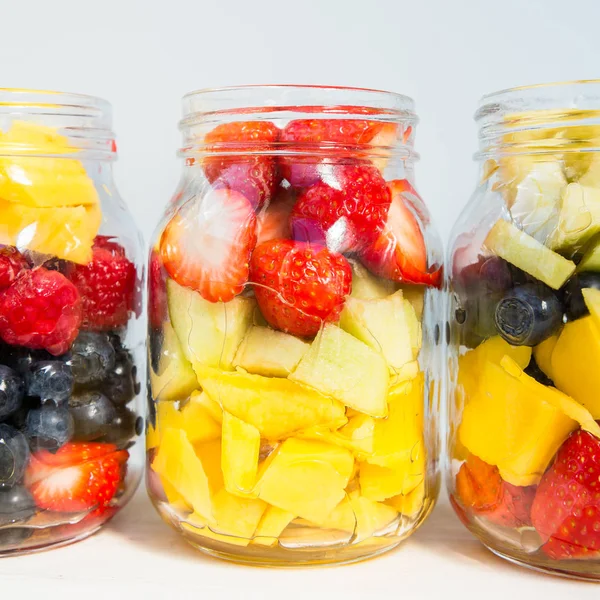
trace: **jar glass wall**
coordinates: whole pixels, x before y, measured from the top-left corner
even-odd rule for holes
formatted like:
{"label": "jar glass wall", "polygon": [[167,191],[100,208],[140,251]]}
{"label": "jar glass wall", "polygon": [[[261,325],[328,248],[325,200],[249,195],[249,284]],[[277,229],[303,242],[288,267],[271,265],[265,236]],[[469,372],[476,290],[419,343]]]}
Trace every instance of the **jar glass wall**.
{"label": "jar glass wall", "polygon": [[411,99],[386,92],[324,87],[266,86],[202,91],[185,96],[182,122],[184,170],[181,182],[155,234],[150,257],[149,303],[150,387],[154,408],[147,443],[148,491],[161,516],[195,546],[214,555],[245,562],[286,565],[353,561],[391,549],[418,527],[433,506],[438,484],[436,416],[439,380],[436,348],[440,295],[440,245],[413,181],[415,115]]}
{"label": "jar glass wall", "polygon": [[126,503],[140,480],[142,461],[143,404],[140,391],[140,375],[145,371],[144,328],[142,317],[143,268],[140,236],[113,183],[111,162],[116,155],[110,105],[102,100],[81,95],[21,90],[0,90],[0,375],[0,554],[25,552],[70,542],[93,533]]}
{"label": "jar glass wall", "polygon": [[477,190],[456,224],[448,256],[449,319],[451,335],[448,361],[449,447],[447,478],[452,502],[463,523],[491,550],[514,561],[545,571],[600,580],[600,403],[596,391],[600,368],[600,242],[600,82],[591,81],[519,88],[485,96],[476,117],[480,133],[480,180]]}

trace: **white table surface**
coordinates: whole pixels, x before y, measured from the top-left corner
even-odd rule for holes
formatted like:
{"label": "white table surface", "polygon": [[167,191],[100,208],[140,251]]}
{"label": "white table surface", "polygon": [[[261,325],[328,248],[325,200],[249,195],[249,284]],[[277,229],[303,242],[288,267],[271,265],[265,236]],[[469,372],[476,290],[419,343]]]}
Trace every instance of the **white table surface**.
{"label": "white table surface", "polygon": [[357,599],[363,600],[440,598],[489,600],[498,598],[504,600],[537,599],[542,600],[600,598],[600,585],[545,576],[512,565],[488,553],[461,525],[444,498],[419,531],[396,550],[373,560],[348,566],[306,569],[268,569],[239,566],[207,557],[190,546],[158,518],[142,487],[131,502],[107,527],[91,538],[69,546],[26,556],[0,559],[0,591],[3,599],[36,598],[77,598],[81,600],[123,598],[145,600],[149,598],[209,600],[268,599],[284,600]]}

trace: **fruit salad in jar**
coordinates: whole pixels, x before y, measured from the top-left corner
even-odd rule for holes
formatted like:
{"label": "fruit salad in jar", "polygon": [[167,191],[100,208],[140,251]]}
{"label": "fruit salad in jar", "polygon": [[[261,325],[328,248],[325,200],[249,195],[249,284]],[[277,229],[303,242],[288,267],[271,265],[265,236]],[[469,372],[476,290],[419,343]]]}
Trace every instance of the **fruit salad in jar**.
{"label": "fruit salad in jar", "polygon": [[[452,339],[450,359],[450,450],[449,483],[452,501],[461,519],[492,551],[523,564],[559,574],[595,579],[600,578],[600,397],[597,392],[600,374],[600,243],[600,166],[592,149],[600,138],[600,129],[591,123],[591,111],[538,109],[540,93],[550,102],[560,96],[552,85],[548,90],[520,89],[492,95],[495,111],[481,110],[485,165],[481,187],[460,227],[451,253],[451,305]],[[531,112],[506,114],[498,125],[498,106],[510,111],[516,98],[531,103]],[[573,84],[574,90],[586,84]]]}
{"label": "fruit salad in jar", "polygon": [[[61,128],[14,118],[0,135],[0,363],[0,553],[23,552],[69,542],[94,532],[121,507],[136,487],[139,468],[129,469],[131,448],[144,426],[135,400],[141,389],[128,326],[139,311],[139,272],[118,236],[111,235],[111,203],[105,201],[81,159],[87,156]],[[84,110],[100,107],[98,99],[76,96]],[[33,105],[47,94],[14,92],[28,95]],[[61,122],[61,97],[55,100],[56,120]],[[11,104],[10,91],[4,91],[6,106]],[[97,167],[101,181],[106,167]]]}
{"label": "fruit salad in jar", "polygon": [[[303,88],[277,90],[298,97],[294,118],[283,119],[262,107],[255,121],[238,104],[235,121],[216,124],[204,113],[187,115],[185,179],[158,232],[149,265],[150,387],[154,407],[147,439],[149,494],[161,515],[197,547],[224,558],[266,564],[305,564],[357,560],[393,547],[415,529],[432,507],[436,491],[434,425],[430,411],[430,391],[437,383],[424,369],[434,362],[432,312],[441,277],[426,209],[409,181],[413,126],[396,115],[387,123],[377,110],[359,106],[344,106],[344,119],[329,117],[325,106],[306,107]],[[196,93],[201,105],[220,91]],[[372,92],[360,91],[359,96],[370,101]],[[278,92],[271,89],[252,88],[263,94]]]}

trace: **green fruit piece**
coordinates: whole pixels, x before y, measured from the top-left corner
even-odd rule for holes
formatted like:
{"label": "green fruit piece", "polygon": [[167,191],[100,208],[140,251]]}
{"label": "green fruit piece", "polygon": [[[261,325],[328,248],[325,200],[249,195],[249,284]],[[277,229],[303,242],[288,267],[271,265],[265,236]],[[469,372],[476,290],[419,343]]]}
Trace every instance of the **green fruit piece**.
{"label": "green fruit piece", "polygon": [[197,292],[181,286],[169,279],[167,283],[167,294],[170,319],[185,356],[192,363],[198,363],[231,371],[235,354],[247,330],[252,323],[256,304],[253,299],[239,296],[226,303],[219,302],[213,303],[202,298]]}
{"label": "green fruit piece", "polygon": [[152,395],[155,401],[172,401],[186,399],[198,386],[197,378],[190,363],[184,355],[178,338],[170,323],[166,322],[164,326],[162,348],[159,362],[158,375],[150,367],[150,379]]}
{"label": "green fruit piece", "polygon": [[340,318],[340,327],[376,351],[382,354],[392,369],[398,369],[415,358],[421,345],[421,327],[411,303],[404,299],[402,290],[384,299],[370,300],[362,300],[351,297],[347,299]]}
{"label": "green fruit piece", "polygon": [[600,327],[600,290],[593,288],[582,288],[582,294],[584,298],[585,303],[587,307],[595,321],[597,326]]}
{"label": "green fruit piece", "polygon": [[498,220],[488,234],[484,243],[489,250],[554,289],[559,289],[568,279],[575,270],[575,264],[549,249],[542,244],[507,221]]}
{"label": "green fruit piece", "polygon": [[283,378],[270,378],[243,372],[229,372],[221,371],[196,364],[194,367],[200,383],[205,392],[228,412],[245,422],[256,427],[264,438],[271,440],[281,439],[303,429],[320,425],[326,425],[336,429],[347,422],[343,405],[332,398],[325,396],[313,389]]}
{"label": "green fruit piece", "polygon": [[352,274],[352,287],[351,296],[363,300],[372,300],[384,298],[392,294],[398,289],[398,285],[392,281],[379,278],[374,275],[364,266],[355,260],[351,260]]}
{"label": "green fruit piece", "polygon": [[238,349],[233,362],[233,367],[240,367],[251,373],[267,376],[287,377],[296,367],[309,348],[309,344],[291,335],[265,327],[253,326],[247,332]]}
{"label": "green fruit piece", "polygon": [[388,365],[383,357],[361,341],[334,325],[326,324],[321,330],[304,356],[294,373],[289,376],[290,380],[307,385],[329,396],[358,411],[374,417],[384,417],[387,413],[387,393],[389,381]]}
{"label": "green fruit piece", "polygon": [[592,240],[587,247],[581,260],[577,266],[577,272],[591,271],[596,272],[600,272],[600,238]]}
{"label": "green fruit piece", "polygon": [[250,493],[256,482],[260,447],[260,433],[257,428],[242,421],[226,411],[223,414],[221,463],[225,487],[228,492],[241,496],[246,496]]}

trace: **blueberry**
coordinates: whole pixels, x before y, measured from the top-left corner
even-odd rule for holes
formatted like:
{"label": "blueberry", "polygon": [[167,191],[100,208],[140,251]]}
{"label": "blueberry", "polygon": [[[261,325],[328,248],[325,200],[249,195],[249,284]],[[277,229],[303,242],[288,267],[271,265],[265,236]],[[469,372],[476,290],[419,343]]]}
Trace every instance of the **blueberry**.
{"label": "blueberry", "polygon": [[542,371],[533,357],[532,357],[530,362],[524,371],[528,375],[543,385],[550,386],[554,386],[554,382]]}
{"label": "blueberry", "polygon": [[109,426],[117,415],[115,407],[106,396],[97,391],[88,391],[74,394],[69,401],[69,411],[73,418],[75,427],[74,432],[75,439],[88,441],[97,439],[109,431]]}
{"label": "blueberry", "polygon": [[19,409],[8,418],[7,423],[13,427],[21,431],[25,430],[27,416],[30,410],[39,408],[41,404],[39,398],[35,398],[26,396],[23,400]]}
{"label": "blueberry", "polygon": [[16,485],[10,489],[0,490],[0,525],[4,525],[27,520],[35,513],[35,502],[28,490],[24,486]]}
{"label": "blueberry", "polygon": [[136,415],[130,410],[125,407],[119,407],[116,412],[116,416],[107,428],[105,434],[102,438],[102,441],[115,444],[119,446],[123,446],[137,434],[136,426],[137,422]]}
{"label": "blueberry", "polygon": [[24,395],[24,384],[22,379],[18,373],[9,367],[0,364],[0,420],[4,420],[9,416],[14,413],[20,408]]}
{"label": "blueberry", "polygon": [[137,370],[132,360],[130,353],[125,350],[120,350],[117,354],[116,361],[114,366],[107,375],[101,386],[102,392],[117,406],[125,405],[133,399],[139,391],[138,385],[136,381]]}
{"label": "blueberry", "polygon": [[44,449],[52,451],[56,450],[65,444],[73,437],[74,427],[73,418],[68,409],[50,404],[42,405],[39,409],[30,410],[26,418],[25,431],[29,441],[30,447],[35,450],[40,449]]}
{"label": "blueberry", "polygon": [[28,396],[40,397],[42,402],[52,400],[58,405],[64,404],[69,398],[72,392],[73,386],[73,376],[70,365],[60,361],[41,361],[34,364],[30,369],[25,378]]}
{"label": "blueberry", "polygon": [[495,324],[500,335],[508,342],[513,345],[535,346],[550,336],[563,324],[563,316],[562,305],[555,293],[549,287],[539,283],[529,283],[514,288],[506,293],[497,306],[495,312]]}
{"label": "blueberry", "polygon": [[146,386],[146,392],[147,404],[146,402],[147,411],[146,415],[147,417],[147,421],[146,425],[151,424],[155,429],[156,425],[156,418],[157,416],[155,403],[153,399],[151,387],[149,381]]}
{"label": "blueberry", "polygon": [[83,331],[79,335],[72,346],[72,356],[70,362],[75,383],[83,385],[101,382],[115,365],[115,351],[107,334]]}
{"label": "blueberry", "polygon": [[0,488],[10,488],[20,481],[25,471],[29,457],[29,450],[27,441],[24,435],[12,427],[6,424],[0,424]]}
{"label": "blueberry", "polygon": [[565,286],[564,291],[564,301],[566,309],[566,313],[569,320],[575,320],[586,316],[589,312],[585,303],[581,290],[587,288],[591,288],[600,289],[600,273],[594,272],[582,272],[572,277]]}
{"label": "blueberry", "polygon": [[22,347],[13,347],[13,351],[11,353],[9,365],[20,372],[22,375],[26,375],[33,366],[39,361],[54,360],[57,358],[42,350],[33,350]]}
{"label": "blueberry", "polygon": [[509,289],[513,283],[513,277],[508,263],[502,259],[494,256],[487,259],[481,264],[479,275],[483,284],[492,292],[503,292]]}
{"label": "blueberry", "polygon": [[155,372],[159,372],[160,361],[162,353],[163,333],[161,329],[149,328],[148,333],[149,337],[150,355],[151,364],[152,368]]}

